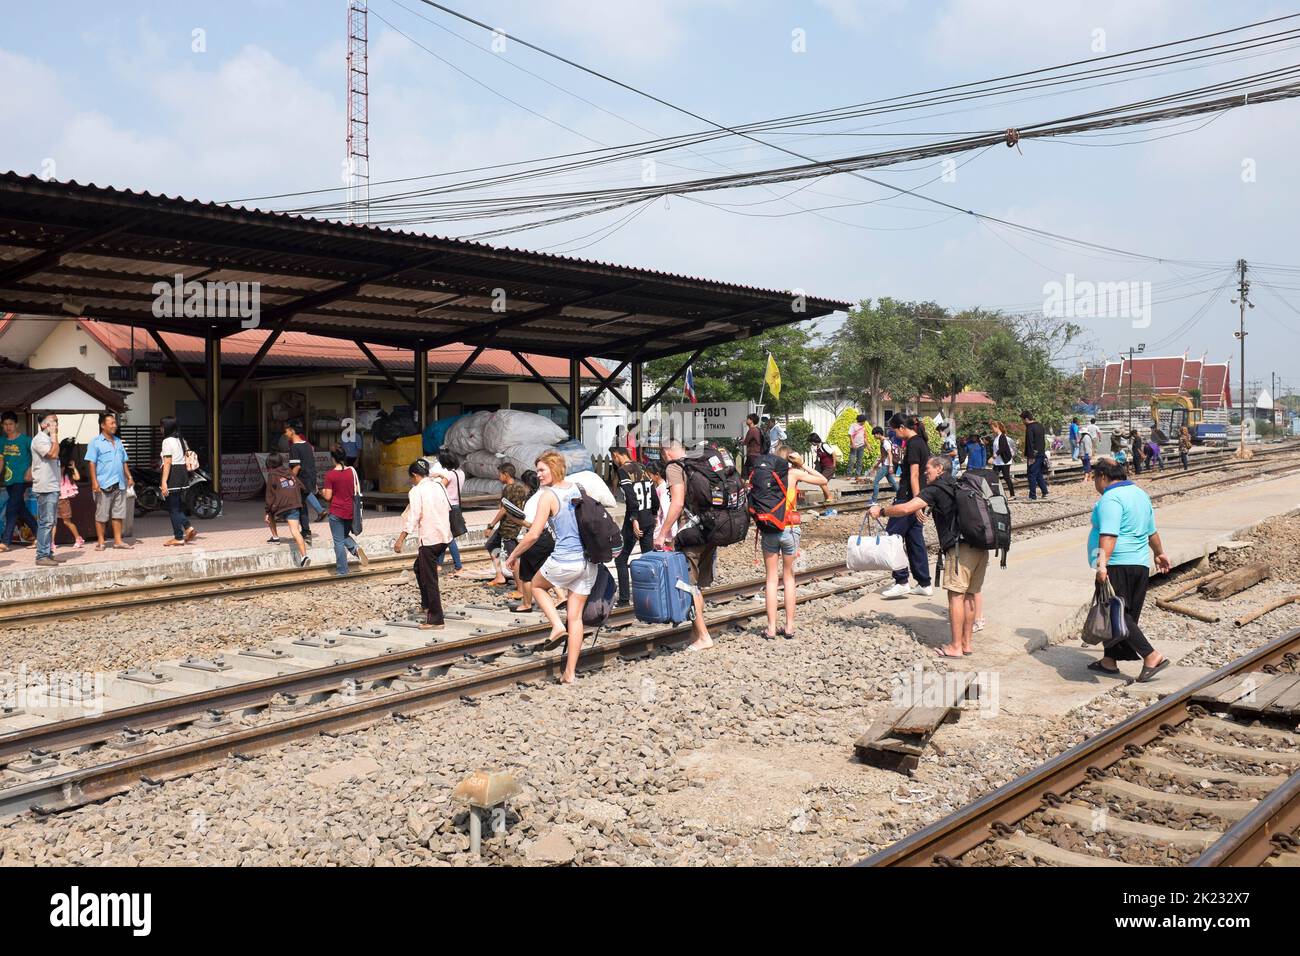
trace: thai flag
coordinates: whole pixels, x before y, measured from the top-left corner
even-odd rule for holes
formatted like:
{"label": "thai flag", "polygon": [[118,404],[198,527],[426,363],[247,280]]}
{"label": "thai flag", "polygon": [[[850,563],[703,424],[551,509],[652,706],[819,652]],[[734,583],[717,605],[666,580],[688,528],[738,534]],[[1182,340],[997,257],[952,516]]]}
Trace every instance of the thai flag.
{"label": "thai flag", "polygon": [[685,377],[684,386],[684,396],[692,403],[697,403],[697,396],[695,391],[693,373],[693,367],[688,366]]}

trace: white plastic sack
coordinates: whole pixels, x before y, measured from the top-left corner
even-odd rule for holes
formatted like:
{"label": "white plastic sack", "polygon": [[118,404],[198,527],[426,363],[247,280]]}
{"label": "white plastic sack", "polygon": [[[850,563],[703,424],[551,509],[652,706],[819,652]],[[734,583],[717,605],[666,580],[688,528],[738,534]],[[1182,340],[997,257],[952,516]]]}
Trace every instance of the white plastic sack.
{"label": "white plastic sack", "polygon": [[463,497],[492,496],[499,496],[502,492],[502,486],[499,480],[474,477],[467,477],[463,487]]}
{"label": "white plastic sack", "polygon": [[865,526],[858,534],[848,537],[846,563],[849,571],[900,571],[908,568],[908,560],[903,536],[887,534],[879,527],[875,532],[863,533]]}
{"label": "white plastic sack", "polygon": [[498,458],[494,453],[484,449],[469,453],[464,459],[463,468],[468,478],[490,479],[499,485],[499,481],[497,481],[498,469],[503,460]]}
{"label": "white plastic sack", "polygon": [[444,441],[445,447],[459,455],[466,456],[485,447],[484,440],[484,431],[496,413],[488,411],[480,411],[466,416],[455,422],[448,431]]}
{"label": "white plastic sack", "polygon": [[499,411],[483,426],[483,443],[479,446],[494,452],[504,452],[512,446],[523,444],[540,444],[550,446],[562,441],[568,437],[566,431],[546,417],[532,413],[507,409]]}
{"label": "white plastic sack", "polygon": [[615,508],[614,496],[606,484],[598,475],[591,471],[583,471],[565,476],[566,480],[580,486],[591,497],[607,508]]}
{"label": "white plastic sack", "polygon": [[541,454],[552,449],[551,444],[527,443],[522,443],[506,447],[503,451],[506,460],[514,465],[517,475],[521,475],[526,471],[535,469],[535,462]]}
{"label": "white plastic sack", "polygon": [[567,472],[571,474],[584,471],[594,471],[594,464],[592,454],[579,439],[569,439],[558,444],[554,447],[565,457]]}

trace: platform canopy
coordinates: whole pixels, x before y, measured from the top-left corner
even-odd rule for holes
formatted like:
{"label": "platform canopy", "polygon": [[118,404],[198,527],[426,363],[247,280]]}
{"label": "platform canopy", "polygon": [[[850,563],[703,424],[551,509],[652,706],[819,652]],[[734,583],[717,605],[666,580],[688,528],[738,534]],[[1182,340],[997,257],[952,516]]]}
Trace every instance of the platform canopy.
{"label": "platform canopy", "polygon": [[149,329],[221,337],[248,327],[230,287],[228,316],[177,316],[184,293],[160,309],[156,283],[164,282],[257,283],[260,328],[311,333],[412,349],[459,343],[576,359],[597,355],[636,362],[689,351],[849,308],[848,302],[379,228],[4,173],[0,175],[0,310],[24,314],[82,316]]}

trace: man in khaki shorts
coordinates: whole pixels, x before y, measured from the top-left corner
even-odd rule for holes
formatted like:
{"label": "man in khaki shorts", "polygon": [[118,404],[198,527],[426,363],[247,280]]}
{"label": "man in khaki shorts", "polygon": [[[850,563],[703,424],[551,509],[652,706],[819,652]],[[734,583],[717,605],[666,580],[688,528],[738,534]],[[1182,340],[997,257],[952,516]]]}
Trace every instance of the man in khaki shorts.
{"label": "man in khaki shorts", "polygon": [[959,540],[957,524],[957,480],[952,476],[948,458],[933,456],[926,464],[926,484],[918,496],[902,504],[885,506],[875,505],[870,510],[872,517],[897,517],[916,513],[927,507],[931,509],[941,548],[943,569],[942,586],[948,593],[948,602],[951,642],[935,650],[936,656],[959,659],[972,653],[972,631],[976,618],[976,598],[982,588],[990,552]]}

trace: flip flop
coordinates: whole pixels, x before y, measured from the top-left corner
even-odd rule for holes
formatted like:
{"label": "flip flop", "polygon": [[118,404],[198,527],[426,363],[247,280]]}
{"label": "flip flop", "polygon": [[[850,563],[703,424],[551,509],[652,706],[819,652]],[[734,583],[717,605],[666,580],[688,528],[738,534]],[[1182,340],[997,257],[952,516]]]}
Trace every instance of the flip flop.
{"label": "flip flop", "polygon": [[964,651],[962,656],[973,656],[974,652],[972,651]]}
{"label": "flip flop", "polygon": [[1168,667],[1172,662],[1166,657],[1159,663],[1153,667],[1148,667],[1144,665],[1136,682],[1147,682],[1151,680],[1160,672]]}
{"label": "flip flop", "polygon": [[1087,665],[1087,669],[1091,671],[1097,672],[1111,676],[1120,676],[1121,672],[1119,668],[1112,669],[1102,666],[1100,661],[1095,661]]}
{"label": "flip flop", "polygon": [[951,659],[962,659],[962,655],[951,655],[947,653],[941,648],[933,648],[936,657]]}

